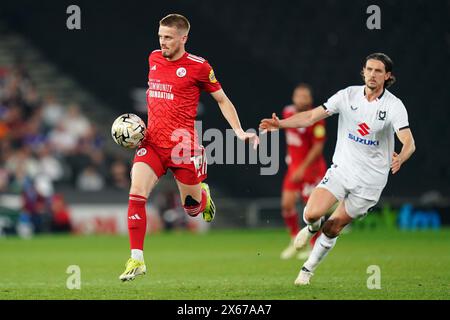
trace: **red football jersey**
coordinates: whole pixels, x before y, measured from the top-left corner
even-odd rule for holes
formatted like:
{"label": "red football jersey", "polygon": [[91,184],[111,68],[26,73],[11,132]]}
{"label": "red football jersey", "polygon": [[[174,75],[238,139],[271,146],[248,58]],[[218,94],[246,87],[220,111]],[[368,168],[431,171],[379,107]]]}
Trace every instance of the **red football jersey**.
{"label": "red football jersey", "polygon": [[[286,161],[290,170],[294,169],[303,162],[308,153],[315,142],[325,141],[326,137],[325,121],[322,120],[309,127],[305,128],[290,128],[286,129],[287,155]],[[326,169],[326,163],[323,156],[321,155],[307,168],[304,179],[314,178],[323,174]],[[283,109],[282,117],[285,119],[295,114],[297,109],[291,104]]]}
{"label": "red football jersey", "polygon": [[175,61],[169,61],[162,56],[161,50],[154,50],[149,57],[149,68],[147,98],[148,112],[147,135],[148,142],[156,146],[164,148],[172,148],[180,143],[183,147],[198,150],[198,141],[194,126],[201,90],[211,93],[221,89],[221,85],[215,77],[213,69],[205,59],[186,52],[182,57]]}

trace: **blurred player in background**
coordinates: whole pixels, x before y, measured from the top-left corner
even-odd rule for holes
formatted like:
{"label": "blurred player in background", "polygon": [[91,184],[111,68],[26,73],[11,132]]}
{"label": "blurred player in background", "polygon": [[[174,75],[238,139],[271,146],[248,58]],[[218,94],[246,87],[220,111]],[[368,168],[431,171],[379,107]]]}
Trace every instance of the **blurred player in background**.
{"label": "blurred player in background", "polygon": [[[292,128],[286,129],[286,134],[287,152],[286,161],[288,168],[283,181],[282,192],[282,215],[289,232],[291,240],[287,248],[282,251],[281,256],[282,259],[289,259],[296,255],[300,259],[307,259],[311,250],[309,247],[298,253],[293,244],[293,240],[299,231],[299,218],[296,205],[299,198],[305,206],[314,187],[320,182],[326,171],[327,167],[324,158],[322,154],[326,137],[325,120],[320,120],[313,125],[307,128]],[[298,113],[312,109],[313,103],[312,88],[307,84],[301,83],[294,88],[292,99],[293,104],[285,107],[282,113],[284,120]],[[319,236],[318,232],[311,240],[311,249],[314,245],[315,239]]]}
{"label": "blurred player in background", "polygon": [[[392,73],[393,61],[384,53],[374,53],[366,57],[361,72],[365,85],[351,86],[339,91],[325,103],[311,110],[296,114],[287,119],[279,120],[275,113],[271,119],[262,119],[259,129],[268,130],[276,130],[282,128],[305,128],[334,114],[339,114],[338,136],[332,165],[311,195],[305,208],[303,218],[307,225],[299,232],[294,241],[294,246],[298,249],[305,247],[318,230],[322,231],[308,259],[303,265],[295,281],[295,285],[308,285],[315,270],[334,246],[339,235],[343,228],[357,218],[362,217],[376,205],[387,182],[390,170],[394,174],[399,171],[404,162],[408,160],[415,150],[414,138],[409,127],[407,112],[403,102],[386,89],[396,80]],[[395,145],[394,131],[402,144],[401,152],[397,154],[394,149]],[[339,204],[328,220],[324,223],[324,215],[335,203]]]}
{"label": "blurred player in background", "polygon": [[192,217],[201,214],[207,223],[213,220],[215,213],[215,207],[207,184],[202,182],[206,177],[206,160],[204,148],[198,144],[197,137],[194,126],[201,90],[211,94],[218,104],[224,116],[240,140],[250,140],[255,150],[259,142],[257,135],[253,133],[246,133],[242,128],[235,108],[222,89],[209,63],[203,58],[186,52],[185,48],[191,23],[184,16],[177,14],[170,14],[160,21],[158,34],[161,49],[153,51],[149,57],[149,66],[147,98],[148,118],[146,136],[136,152],[131,174],[131,185],[129,197],[128,224],[131,252],[131,258],[127,261],[125,271],[118,277],[123,281],[132,280],[138,275],[145,274],[146,270],[143,253],[143,247],[146,230],[146,200],[160,177],[166,173],[167,169],[171,170],[176,180],[185,212]]}

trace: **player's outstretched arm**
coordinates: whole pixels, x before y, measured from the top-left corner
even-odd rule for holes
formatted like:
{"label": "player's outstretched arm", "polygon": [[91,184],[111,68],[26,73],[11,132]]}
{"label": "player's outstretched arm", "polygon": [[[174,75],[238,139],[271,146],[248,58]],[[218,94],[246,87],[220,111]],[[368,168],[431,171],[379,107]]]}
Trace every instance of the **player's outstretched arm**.
{"label": "player's outstretched arm", "polygon": [[221,89],[216,91],[211,94],[218,104],[220,108],[222,113],[229,124],[234,131],[236,135],[239,139],[244,141],[248,139],[250,143],[253,143],[253,147],[255,151],[259,143],[259,137],[254,133],[248,133],[243,130],[236,110],[233,104],[226,95],[224,91]]}
{"label": "player's outstretched arm", "polygon": [[416,148],[414,139],[411,131],[408,127],[397,132],[397,136],[400,141],[403,145],[400,154],[394,153],[392,159],[391,168],[393,175],[400,170],[402,164],[407,161],[414,152]]}
{"label": "player's outstretched arm", "polygon": [[271,131],[286,128],[298,128],[307,127],[312,125],[316,122],[329,116],[328,114],[322,106],[320,106],[310,110],[303,112],[298,113],[286,119],[280,120],[274,112],[271,119],[262,119],[259,128],[265,131]]}

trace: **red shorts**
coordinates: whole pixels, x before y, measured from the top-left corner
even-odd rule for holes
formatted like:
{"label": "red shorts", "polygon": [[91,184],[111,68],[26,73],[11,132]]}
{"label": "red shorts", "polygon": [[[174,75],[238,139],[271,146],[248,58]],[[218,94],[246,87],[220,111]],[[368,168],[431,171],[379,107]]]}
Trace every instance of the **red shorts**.
{"label": "red shorts", "polygon": [[322,175],[318,175],[313,177],[309,177],[299,182],[292,182],[291,177],[294,170],[288,170],[284,177],[282,189],[285,191],[293,191],[297,193],[301,198],[303,203],[306,204],[311,194],[314,189],[320,182],[325,174],[325,171]]}
{"label": "red shorts", "polygon": [[171,170],[177,180],[184,184],[191,185],[196,185],[203,181],[207,176],[207,166],[205,150],[202,145],[198,150],[189,150],[183,154],[175,151],[171,148],[163,148],[148,144],[144,141],[136,151],[133,163],[142,162],[148,164],[159,178],[167,173],[167,169]]}

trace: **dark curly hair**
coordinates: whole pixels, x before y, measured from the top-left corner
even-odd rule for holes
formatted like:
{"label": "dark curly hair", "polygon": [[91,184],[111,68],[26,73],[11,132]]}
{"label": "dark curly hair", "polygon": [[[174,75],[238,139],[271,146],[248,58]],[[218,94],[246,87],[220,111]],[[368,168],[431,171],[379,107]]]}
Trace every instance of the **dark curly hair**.
{"label": "dark curly hair", "polygon": [[[386,72],[391,72],[391,75],[389,79],[385,81],[384,86],[386,88],[390,87],[396,81],[396,77],[392,74],[393,66],[393,62],[390,58],[390,57],[383,53],[372,53],[366,57],[364,63],[363,68],[365,67],[368,60],[376,60],[380,61],[384,64]],[[361,73],[364,81],[364,75],[362,70]]]}

